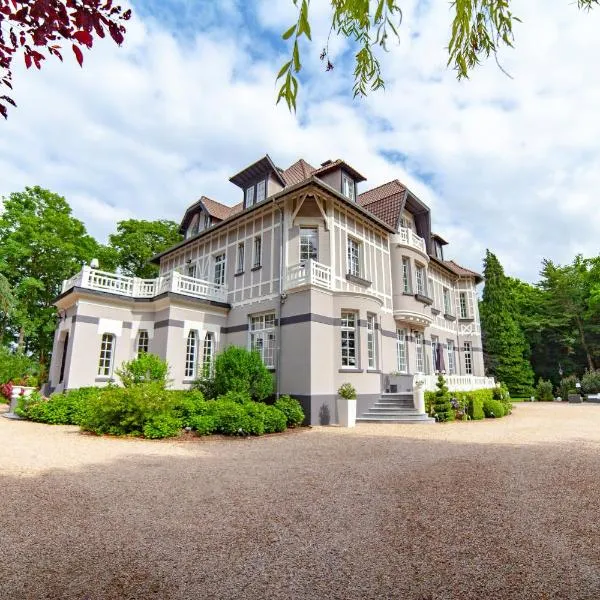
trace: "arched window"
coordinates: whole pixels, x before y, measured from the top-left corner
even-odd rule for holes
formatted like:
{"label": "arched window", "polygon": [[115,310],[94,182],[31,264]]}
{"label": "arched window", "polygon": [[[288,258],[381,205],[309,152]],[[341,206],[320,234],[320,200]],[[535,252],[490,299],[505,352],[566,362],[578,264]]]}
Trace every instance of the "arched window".
{"label": "arched window", "polygon": [[149,350],[149,336],[147,330],[140,330],[138,336],[137,353],[138,359],[143,353],[147,353]]}
{"label": "arched window", "polygon": [[207,332],[205,336],[203,350],[203,360],[202,373],[203,377],[209,377],[212,375],[213,367],[214,355],[215,347],[214,334],[211,332]]}
{"label": "arched window", "polygon": [[114,353],[115,337],[113,334],[106,333],[102,335],[98,371],[98,375],[104,377],[110,377],[112,373]]}
{"label": "arched window", "polygon": [[197,348],[198,336],[196,330],[191,330],[188,335],[186,345],[185,368],[184,374],[185,378],[194,378],[196,375],[197,353]]}

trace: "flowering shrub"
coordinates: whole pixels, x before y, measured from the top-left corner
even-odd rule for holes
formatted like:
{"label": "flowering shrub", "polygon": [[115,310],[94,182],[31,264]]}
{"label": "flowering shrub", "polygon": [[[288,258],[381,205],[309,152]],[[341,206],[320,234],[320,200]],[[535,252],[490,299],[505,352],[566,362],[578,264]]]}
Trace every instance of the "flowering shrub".
{"label": "flowering shrub", "polygon": [[4,383],[0,385],[0,401],[4,400],[8,403],[11,401],[12,395],[13,386],[11,382],[7,382],[9,383]]}

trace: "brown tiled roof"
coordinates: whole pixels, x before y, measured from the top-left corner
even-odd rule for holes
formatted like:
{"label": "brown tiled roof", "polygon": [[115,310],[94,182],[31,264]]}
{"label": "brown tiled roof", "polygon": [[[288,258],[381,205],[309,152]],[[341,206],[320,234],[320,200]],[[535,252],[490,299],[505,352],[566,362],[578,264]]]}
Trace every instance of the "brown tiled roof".
{"label": "brown tiled roof", "polygon": [[398,227],[401,208],[406,189],[398,180],[394,180],[358,195],[358,203],[394,229]]}
{"label": "brown tiled roof", "polygon": [[301,158],[286,169],[280,172],[287,186],[290,186],[298,183],[310,177],[316,170],[314,167]]}
{"label": "brown tiled roof", "polygon": [[204,206],[210,215],[220,220],[224,220],[233,214],[233,209],[241,205],[238,205],[235,207],[228,206],[202,195],[201,201]]}
{"label": "brown tiled roof", "polygon": [[407,189],[397,180],[393,180],[363,193],[358,196],[358,203],[363,206],[367,206],[371,203],[387,198],[394,194],[403,192]]}
{"label": "brown tiled roof", "polygon": [[458,265],[455,261],[451,260],[442,261],[444,265],[456,274],[461,277],[473,277],[478,280],[482,281],[483,279],[482,275],[478,273]]}
{"label": "brown tiled roof", "polygon": [[318,175],[326,172],[335,168],[339,166],[344,166],[354,177],[358,181],[364,181],[367,179],[346,162],[340,159],[338,159],[331,161],[327,161],[321,165],[318,169],[315,170],[313,174],[318,176]]}

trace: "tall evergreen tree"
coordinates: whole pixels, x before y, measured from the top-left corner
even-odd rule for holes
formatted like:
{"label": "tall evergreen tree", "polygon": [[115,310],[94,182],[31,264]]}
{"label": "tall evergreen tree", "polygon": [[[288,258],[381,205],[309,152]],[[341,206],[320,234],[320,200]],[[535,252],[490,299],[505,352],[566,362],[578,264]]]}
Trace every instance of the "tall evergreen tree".
{"label": "tall evergreen tree", "polygon": [[534,374],[529,359],[529,347],[522,330],[514,315],[514,308],[509,282],[497,257],[487,249],[484,264],[485,285],[482,302],[480,304],[480,313],[484,351],[487,372],[506,385],[513,396],[530,396],[534,379]]}

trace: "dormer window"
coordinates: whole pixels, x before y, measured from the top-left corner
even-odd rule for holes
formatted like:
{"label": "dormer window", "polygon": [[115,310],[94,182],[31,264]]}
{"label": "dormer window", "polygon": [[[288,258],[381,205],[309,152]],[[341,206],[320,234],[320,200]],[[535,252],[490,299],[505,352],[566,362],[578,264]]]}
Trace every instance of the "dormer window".
{"label": "dormer window", "polygon": [[255,192],[255,186],[250,186],[252,187],[248,187],[245,191],[245,202],[246,208],[250,207],[254,204]]}
{"label": "dormer window", "polygon": [[342,175],[342,194],[352,201],[355,201],[355,184],[354,180],[344,173]]}
{"label": "dormer window", "polygon": [[265,193],[266,191],[266,184],[265,180],[264,180],[257,182],[256,191],[256,201],[257,203],[265,199],[266,195]]}
{"label": "dormer window", "polygon": [[444,260],[443,253],[443,248],[442,244],[438,241],[434,241],[434,253],[436,258],[440,260]]}
{"label": "dormer window", "polygon": [[204,229],[208,229],[211,225],[211,218],[209,214],[205,214],[204,217]]}

